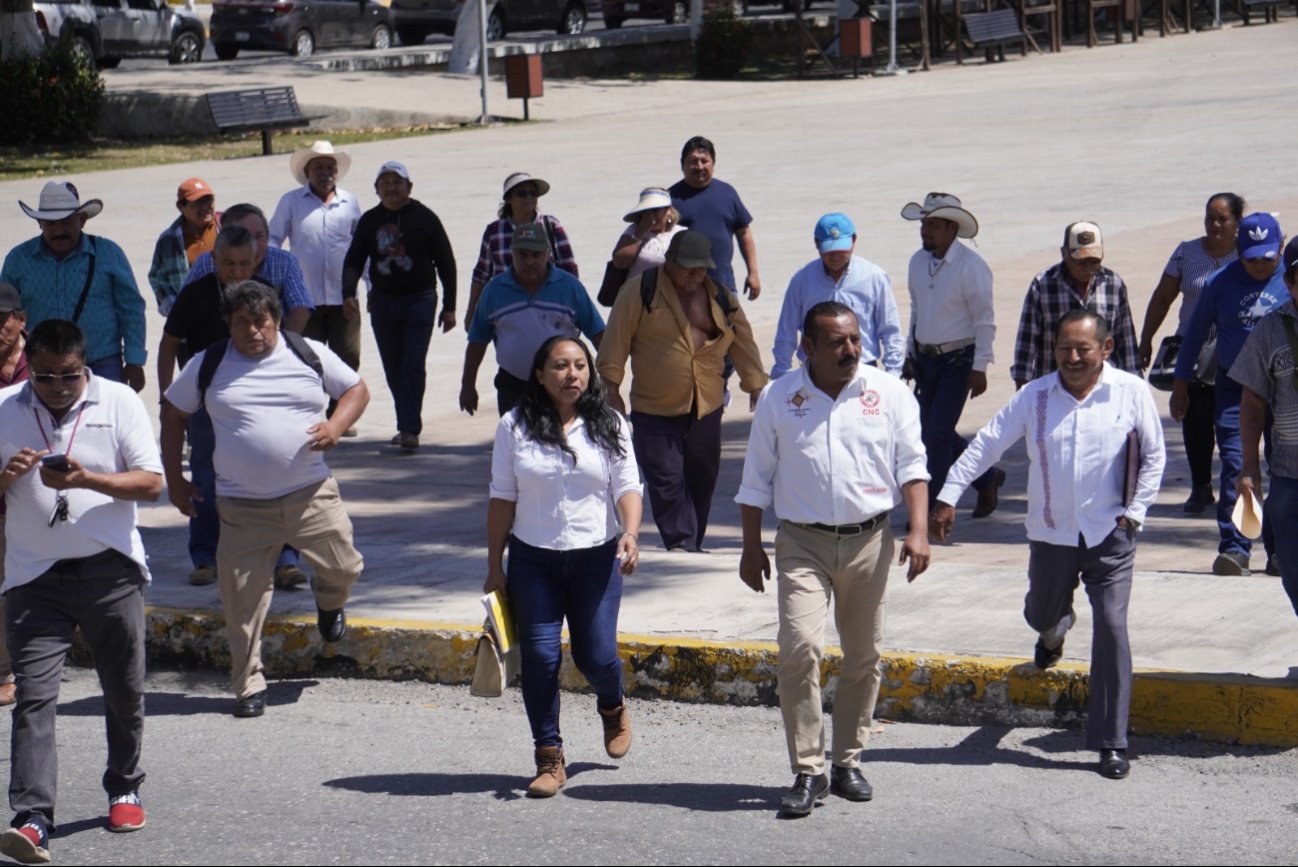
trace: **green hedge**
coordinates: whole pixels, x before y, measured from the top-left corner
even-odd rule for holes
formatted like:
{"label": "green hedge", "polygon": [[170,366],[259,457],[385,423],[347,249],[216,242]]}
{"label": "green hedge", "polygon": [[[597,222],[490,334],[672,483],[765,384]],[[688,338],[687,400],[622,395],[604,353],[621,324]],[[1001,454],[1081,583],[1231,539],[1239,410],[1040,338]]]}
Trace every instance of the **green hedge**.
{"label": "green hedge", "polygon": [[736,15],[732,6],[726,6],[705,13],[697,42],[695,46],[696,76],[703,79],[737,79],[746,62],[753,43],[752,25]]}
{"label": "green hedge", "polygon": [[81,62],[66,43],[61,42],[32,57],[0,61],[0,115],[5,120],[0,126],[0,144],[45,143],[62,143],[87,140],[94,129],[103,99],[104,85],[97,71]]}

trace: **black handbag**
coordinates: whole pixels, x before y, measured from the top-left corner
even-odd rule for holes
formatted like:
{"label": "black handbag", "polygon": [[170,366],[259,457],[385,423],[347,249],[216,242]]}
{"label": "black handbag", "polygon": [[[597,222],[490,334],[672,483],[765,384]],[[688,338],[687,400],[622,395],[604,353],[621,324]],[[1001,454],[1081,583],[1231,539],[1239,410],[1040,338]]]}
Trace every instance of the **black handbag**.
{"label": "black handbag", "polygon": [[617,268],[610,259],[606,265],[604,276],[597,297],[598,302],[605,306],[612,307],[620,289],[628,279],[629,268]]}
{"label": "black handbag", "polygon": [[[1184,339],[1177,334],[1163,338],[1152,362],[1148,376],[1148,382],[1154,388],[1165,391],[1171,391],[1178,357]],[[1216,338],[1215,332],[1204,341],[1193,371],[1195,380],[1208,385],[1214,385],[1217,371]]]}

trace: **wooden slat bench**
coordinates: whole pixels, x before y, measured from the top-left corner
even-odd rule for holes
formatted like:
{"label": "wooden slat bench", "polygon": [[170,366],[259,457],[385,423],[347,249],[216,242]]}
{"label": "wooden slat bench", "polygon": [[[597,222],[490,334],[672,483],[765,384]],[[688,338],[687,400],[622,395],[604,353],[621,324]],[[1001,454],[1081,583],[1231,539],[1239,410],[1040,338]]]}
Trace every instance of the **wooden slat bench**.
{"label": "wooden slat bench", "polygon": [[1002,9],[987,12],[975,13],[962,16],[967,34],[975,49],[985,51],[986,61],[991,62],[997,54],[1001,62],[1005,60],[1004,48],[1006,44],[1018,43],[1022,54],[1026,57],[1027,36],[1021,26],[1016,11],[1012,9]]}
{"label": "wooden slat bench", "polygon": [[261,130],[263,155],[272,155],[272,130],[308,126],[310,122],[327,115],[305,116],[300,112],[293,87],[275,87],[210,93],[205,96],[213,121],[220,132],[243,132],[253,130]]}

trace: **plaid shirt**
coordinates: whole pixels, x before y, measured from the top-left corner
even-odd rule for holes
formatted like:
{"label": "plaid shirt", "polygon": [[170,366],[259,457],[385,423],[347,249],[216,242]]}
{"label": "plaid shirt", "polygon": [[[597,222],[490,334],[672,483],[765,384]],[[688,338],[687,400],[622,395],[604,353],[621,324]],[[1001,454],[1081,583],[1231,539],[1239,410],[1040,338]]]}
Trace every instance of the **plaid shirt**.
{"label": "plaid shirt", "polygon": [[169,312],[184,283],[184,279],[189,270],[189,264],[184,241],[182,223],[184,217],[179,217],[158,237],[155,247],[152,264],[148,274],[148,280],[157,301],[159,312],[166,316]]}
{"label": "plaid shirt", "polygon": [[[315,309],[315,305],[305,283],[299,263],[293,253],[272,246],[267,248],[265,258],[253,277],[279,290],[281,306],[285,315],[297,308]],[[197,258],[184,281],[185,286],[216,271],[212,253],[205,253]]]}
{"label": "plaid shirt", "polygon": [[[472,283],[484,285],[493,278],[506,272],[513,265],[510,249],[515,223],[508,217],[491,222],[484,231],[479,258],[472,275]],[[568,236],[556,217],[541,214],[537,219],[545,226],[550,242],[550,258],[559,268],[579,278],[578,269]]]}
{"label": "plaid shirt", "polygon": [[1014,362],[1011,368],[1011,377],[1016,382],[1028,382],[1056,370],[1054,354],[1055,331],[1061,318],[1072,309],[1089,309],[1103,317],[1115,342],[1109,363],[1118,368],[1139,376],[1141,372],[1137,341],[1124,282],[1116,273],[1102,266],[1092,278],[1086,300],[1081,298],[1068,280],[1064,263],[1060,262],[1033,279],[1026,294],[1015,344]]}

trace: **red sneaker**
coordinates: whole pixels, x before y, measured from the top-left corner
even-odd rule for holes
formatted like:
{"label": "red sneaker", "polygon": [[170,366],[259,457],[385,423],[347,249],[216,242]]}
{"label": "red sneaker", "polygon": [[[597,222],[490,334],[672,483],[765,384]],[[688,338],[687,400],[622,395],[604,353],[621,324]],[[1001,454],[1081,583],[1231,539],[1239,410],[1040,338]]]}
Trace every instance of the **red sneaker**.
{"label": "red sneaker", "polygon": [[43,822],[34,817],[20,828],[9,828],[0,835],[0,853],[21,864],[39,864],[49,862],[51,858],[48,848],[48,833]]}
{"label": "red sneaker", "polygon": [[146,823],[145,814],[137,792],[132,792],[127,794],[111,797],[109,803],[108,830],[112,832],[130,832],[142,828]]}

